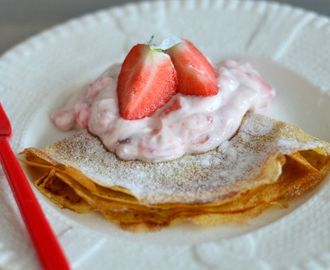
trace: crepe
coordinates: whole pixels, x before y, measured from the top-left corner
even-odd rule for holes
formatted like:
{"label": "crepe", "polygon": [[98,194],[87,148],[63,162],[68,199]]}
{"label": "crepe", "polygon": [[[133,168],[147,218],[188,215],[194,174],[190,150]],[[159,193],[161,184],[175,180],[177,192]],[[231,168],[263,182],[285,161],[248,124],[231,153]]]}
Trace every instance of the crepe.
{"label": "crepe", "polygon": [[330,144],[306,134],[294,125],[256,114],[249,114],[244,118],[236,135],[230,140],[221,144],[217,149],[198,155],[187,154],[176,160],[157,163],[148,163],[136,160],[130,161],[119,159],[105,148],[100,140],[86,130],[79,131],[74,135],[43,149],[27,148],[20,154],[25,154],[24,163],[46,170],[45,175],[35,182],[36,187],[47,197],[62,208],[67,208],[80,213],[86,213],[90,211],[100,211],[108,220],[117,224],[122,228],[133,232],[158,230],[164,227],[186,221],[204,225],[215,225],[226,222],[235,222],[244,224],[271,206],[278,205],[285,207],[288,199],[301,195],[318,185],[330,171]]}

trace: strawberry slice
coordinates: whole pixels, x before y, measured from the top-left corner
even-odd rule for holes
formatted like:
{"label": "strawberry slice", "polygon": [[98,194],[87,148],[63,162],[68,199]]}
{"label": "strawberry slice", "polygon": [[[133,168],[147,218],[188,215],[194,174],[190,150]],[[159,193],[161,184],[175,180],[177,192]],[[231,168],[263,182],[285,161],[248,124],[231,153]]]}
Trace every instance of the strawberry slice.
{"label": "strawberry slice", "polygon": [[197,48],[190,42],[182,38],[182,42],[172,47],[166,51],[170,56],[172,60],[177,73],[178,81],[178,92],[188,95],[198,95],[207,96],[216,95],[218,92],[218,84],[216,74],[212,66],[209,62]]}
{"label": "strawberry slice", "polygon": [[178,110],[182,108],[181,104],[180,99],[177,99],[173,98],[173,103],[171,99],[172,104],[168,103],[168,107],[165,109],[164,110],[160,115],[161,116],[165,116],[169,114],[174,111]]}
{"label": "strawberry slice", "polygon": [[177,76],[172,62],[169,56],[160,49],[151,45],[151,43],[147,43],[145,44],[138,44],[133,47],[123,62],[120,74],[118,78],[117,91],[119,106],[119,112],[122,118],[129,120],[141,119],[148,116],[169,101],[172,96],[176,93],[177,83]]}

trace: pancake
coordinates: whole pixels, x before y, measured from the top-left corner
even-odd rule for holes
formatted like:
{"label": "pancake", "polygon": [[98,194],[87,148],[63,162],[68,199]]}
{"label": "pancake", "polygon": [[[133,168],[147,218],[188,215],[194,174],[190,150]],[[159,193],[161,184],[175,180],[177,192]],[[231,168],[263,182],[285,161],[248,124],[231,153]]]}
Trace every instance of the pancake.
{"label": "pancake", "polygon": [[45,175],[35,182],[36,187],[49,199],[62,208],[67,208],[79,213],[86,213],[93,210],[99,211],[110,221],[119,225],[123,229],[135,232],[156,230],[183,222],[191,222],[203,225],[216,225],[226,222],[246,223],[266,209],[275,205],[287,207],[287,200],[303,194],[318,185],[330,171],[330,145],[305,133],[294,125],[256,114],[248,114],[243,120],[237,134],[230,140],[221,144],[218,148],[203,154],[194,155],[188,154],[176,160],[157,163],[149,163],[136,160],[121,160],[105,148],[99,139],[83,129],[72,136],[43,149],[27,148],[21,154],[25,155],[24,163],[46,170]]}

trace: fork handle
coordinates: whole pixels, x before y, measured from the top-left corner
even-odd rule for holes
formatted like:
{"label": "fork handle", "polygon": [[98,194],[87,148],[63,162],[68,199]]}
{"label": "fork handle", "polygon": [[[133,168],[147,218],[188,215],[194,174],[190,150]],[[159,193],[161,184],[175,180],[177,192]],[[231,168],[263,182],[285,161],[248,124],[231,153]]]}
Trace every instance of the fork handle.
{"label": "fork handle", "polygon": [[7,140],[0,138],[0,160],[3,166],[4,171],[10,185],[15,198],[35,248],[42,265],[45,270],[65,270],[70,269],[66,258],[50,226],[45,217],[28,181],[25,176],[22,169]]}

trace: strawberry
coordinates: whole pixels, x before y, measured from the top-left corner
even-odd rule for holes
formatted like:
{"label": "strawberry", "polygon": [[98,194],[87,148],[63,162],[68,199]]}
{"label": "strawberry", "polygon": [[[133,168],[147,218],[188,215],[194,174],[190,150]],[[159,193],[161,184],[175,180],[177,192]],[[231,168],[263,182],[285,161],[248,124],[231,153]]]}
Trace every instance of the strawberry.
{"label": "strawberry", "polygon": [[209,62],[197,48],[190,42],[182,38],[182,42],[177,44],[165,51],[170,55],[177,73],[178,81],[178,92],[188,95],[198,95],[207,96],[216,95],[218,92],[218,84],[215,71],[212,66]]}
{"label": "strawberry", "polygon": [[129,120],[140,119],[148,116],[169,101],[172,96],[176,93],[177,83],[177,79],[176,72],[170,57],[157,47],[151,45],[152,39],[149,43],[136,45],[132,48],[123,62],[120,74],[118,78],[117,91],[119,106],[119,112],[122,118]]}
{"label": "strawberry", "polygon": [[178,110],[182,108],[181,104],[180,99],[173,99],[173,101],[171,105],[169,102],[168,106],[169,105],[160,115],[161,116],[165,116],[169,114],[174,111]]}

